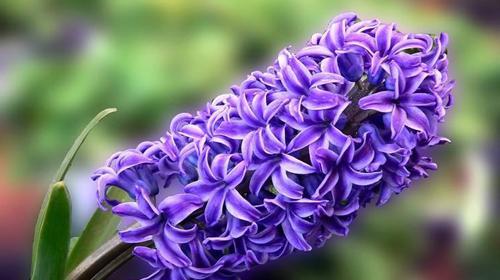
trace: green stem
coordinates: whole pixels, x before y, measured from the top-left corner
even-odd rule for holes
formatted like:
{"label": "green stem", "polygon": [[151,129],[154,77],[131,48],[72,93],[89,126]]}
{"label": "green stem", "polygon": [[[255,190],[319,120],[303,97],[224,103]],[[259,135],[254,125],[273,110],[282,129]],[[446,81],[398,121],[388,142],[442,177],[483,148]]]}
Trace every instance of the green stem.
{"label": "green stem", "polygon": [[86,280],[90,279],[95,280],[105,279],[115,270],[132,257],[132,251],[134,246],[151,246],[153,241],[148,241],[138,244],[129,244],[121,242],[120,238],[117,235],[108,241],[76,267],[67,277],[68,280]]}

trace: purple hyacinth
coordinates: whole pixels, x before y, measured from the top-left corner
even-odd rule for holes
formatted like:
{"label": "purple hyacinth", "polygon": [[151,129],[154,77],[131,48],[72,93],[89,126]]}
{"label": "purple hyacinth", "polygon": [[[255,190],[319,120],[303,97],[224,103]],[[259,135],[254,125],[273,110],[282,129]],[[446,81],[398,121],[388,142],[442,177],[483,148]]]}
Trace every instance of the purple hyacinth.
{"label": "purple hyacinth", "polygon": [[[220,95],[194,115],[183,113],[174,118],[168,131],[160,140],[143,142],[136,148],[117,153],[92,178],[97,181],[98,202],[104,208],[111,206],[114,214],[137,221],[134,226],[119,232],[122,240],[128,243],[152,242],[150,247],[137,246],[133,252],[157,270],[145,279],[233,279],[237,273],[297,251],[307,251],[323,245],[332,235],[344,236],[362,207],[374,200],[381,205],[410,185],[414,180],[428,176],[428,171],[438,167],[421,152],[429,147],[450,141],[437,135],[438,123],[443,121],[446,111],[453,103],[451,92],[455,83],[448,76],[448,62],[446,50],[448,39],[447,35],[406,34],[397,30],[395,24],[385,24],[375,20],[361,20],[351,12],[334,18],[325,32],[313,35],[305,47],[295,52],[288,48],[280,52],[275,62],[265,72],[255,71],[229,93]],[[109,187],[117,187],[128,193],[133,202],[120,202],[107,197]]]}

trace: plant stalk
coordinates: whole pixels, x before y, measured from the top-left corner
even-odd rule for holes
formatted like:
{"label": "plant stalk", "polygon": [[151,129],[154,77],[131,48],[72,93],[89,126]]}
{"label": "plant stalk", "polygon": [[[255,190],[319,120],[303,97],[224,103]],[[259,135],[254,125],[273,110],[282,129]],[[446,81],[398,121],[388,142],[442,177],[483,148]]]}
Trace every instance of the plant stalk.
{"label": "plant stalk", "polygon": [[68,275],[66,279],[71,280],[90,280],[88,279],[96,280],[105,279],[115,270],[132,257],[132,250],[136,245],[143,246],[151,246],[153,241],[148,241],[138,244],[128,244],[121,241],[118,235],[116,235],[83,261]]}

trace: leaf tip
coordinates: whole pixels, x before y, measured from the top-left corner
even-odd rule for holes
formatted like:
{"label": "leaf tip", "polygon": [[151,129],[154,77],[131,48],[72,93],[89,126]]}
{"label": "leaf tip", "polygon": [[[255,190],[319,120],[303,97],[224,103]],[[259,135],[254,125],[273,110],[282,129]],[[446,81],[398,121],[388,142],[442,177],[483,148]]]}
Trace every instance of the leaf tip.
{"label": "leaf tip", "polygon": [[115,112],[119,111],[118,110],[118,109],[114,107],[109,108],[102,110],[107,113],[107,114]]}
{"label": "leaf tip", "polygon": [[65,189],[66,187],[65,183],[63,182],[65,181],[57,181],[59,182],[55,182],[52,186],[53,189]]}

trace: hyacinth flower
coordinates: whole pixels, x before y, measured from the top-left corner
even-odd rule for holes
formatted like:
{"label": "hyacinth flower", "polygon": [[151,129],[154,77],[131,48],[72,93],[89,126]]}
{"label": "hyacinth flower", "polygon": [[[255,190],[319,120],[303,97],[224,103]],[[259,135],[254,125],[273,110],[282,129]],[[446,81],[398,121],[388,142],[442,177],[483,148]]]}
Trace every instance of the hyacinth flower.
{"label": "hyacinth flower", "polygon": [[[136,222],[132,227],[120,230],[121,241],[135,245],[134,254],[149,263],[156,271],[144,279],[234,279],[241,272],[283,257],[295,251],[308,251],[325,244],[330,237],[348,235],[349,226],[372,200],[383,206],[395,194],[410,186],[414,180],[426,177],[438,166],[423,154],[424,149],[450,141],[438,135],[438,125],[453,102],[451,94],[454,84],[448,75],[448,62],[446,50],[448,39],[447,35],[406,34],[398,30],[395,24],[384,24],[377,20],[360,20],[353,12],[335,16],[324,33],[315,33],[302,49],[285,48],[265,72],[254,71],[239,85],[231,87],[231,92],[220,95],[195,114],[182,113],[173,119],[169,129],[160,140],[143,142],[137,147],[116,154],[92,176],[97,183],[98,202],[102,208],[110,208],[117,215]],[[126,191],[132,202],[114,201],[108,194],[111,187]]]}
{"label": "hyacinth flower", "polygon": [[407,79],[399,66],[394,61],[391,65],[391,73],[394,80],[394,85],[386,85],[387,88],[392,90],[378,92],[374,94],[364,97],[359,102],[360,108],[365,110],[370,109],[385,113],[391,113],[391,134],[394,139],[401,132],[403,127],[405,126],[424,133],[429,130],[429,121],[423,110],[427,107],[432,108],[436,102],[434,96],[424,92],[415,92],[425,78],[426,73],[421,73],[416,76]]}
{"label": "hyacinth flower", "polygon": [[[235,189],[243,181],[246,170],[245,162],[241,160],[241,156],[237,157],[238,162],[234,163],[235,154],[230,155],[226,154],[218,154],[214,156],[211,167],[209,165],[208,160],[210,149],[205,149],[200,158],[198,169],[200,170],[199,179],[185,186],[185,191],[196,195],[207,202],[205,213],[205,220],[208,225],[212,225],[218,222],[222,216],[224,208],[232,215],[249,222],[255,222],[260,215],[260,213],[256,208],[243,198],[239,191]],[[229,172],[228,169],[232,164],[233,166]]]}

